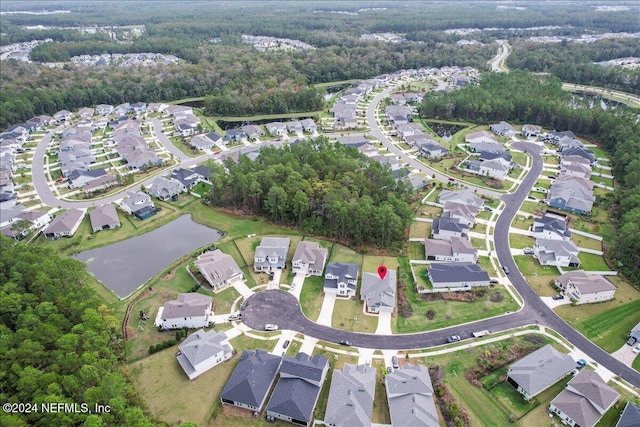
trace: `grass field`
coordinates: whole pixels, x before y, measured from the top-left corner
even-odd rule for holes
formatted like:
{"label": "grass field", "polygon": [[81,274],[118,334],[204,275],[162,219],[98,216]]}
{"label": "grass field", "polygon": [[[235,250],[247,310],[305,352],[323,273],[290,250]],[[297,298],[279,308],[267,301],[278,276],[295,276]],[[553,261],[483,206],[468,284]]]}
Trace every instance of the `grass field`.
{"label": "grass field", "polygon": [[585,236],[581,236],[576,234],[572,234],[571,239],[576,246],[583,248],[601,251],[603,250],[602,246],[602,242],[598,240],[589,238]]}
{"label": "grass field", "polygon": [[414,221],[411,226],[409,238],[427,238],[431,235],[432,224],[427,222],[418,221]]}
{"label": "grass field", "polygon": [[512,222],[511,226],[515,228],[526,230],[529,230],[530,228],[533,224],[534,220],[532,219],[524,218],[520,215],[516,215],[516,216]]}
{"label": "grass field", "polygon": [[374,333],[377,327],[378,321],[378,316],[364,315],[363,310],[363,304],[357,299],[341,299],[336,299],[332,317],[332,327],[352,331],[370,333]]}
{"label": "grass field", "polygon": [[409,259],[416,260],[424,260],[425,258],[425,251],[424,244],[420,242],[409,242],[408,247],[408,255]]}
{"label": "grass field", "polygon": [[625,343],[629,332],[640,320],[640,300],[637,296],[634,301],[623,304],[622,300],[616,300],[604,303],[592,304],[586,304],[578,306],[561,306],[554,309],[557,313],[588,338],[609,353],[616,351]]}
{"label": "grass field", "polygon": [[603,256],[582,252],[578,253],[578,257],[581,261],[580,268],[587,271],[609,271],[610,269],[604,260]]}
{"label": "grass field", "polygon": [[632,366],[636,371],[640,371],[640,355],[638,355],[634,360]]}
{"label": "grass field", "polygon": [[509,236],[510,247],[517,249],[521,249],[527,247],[533,247],[535,243],[535,239],[531,237],[520,234],[512,233]]}
{"label": "grass field", "polygon": [[384,265],[390,270],[394,270],[398,268],[398,258],[394,257],[377,256],[365,255],[363,258],[363,262],[362,273],[371,272],[377,272],[377,270],[380,265]]}
{"label": "grass field", "polygon": [[339,244],[335,244],[332,248],[330,257],[329,258],[329,262],[355,263],[362,266],[363,256],[359,254],[353,250]]}
{"label": "grass field", "polygon": [[432,219],[439,217],[442,213],[443,209],[439,207],[427,205],[422,205],[417,212],[418,216],[424,217]]}
{"label": "grass field", "polygon": [[303,285],[300,296],[300,302],[303,313],[312,321],[317,321],[323,301],[323,284],[324,280],[322,277],[312,276],[306,278]]}

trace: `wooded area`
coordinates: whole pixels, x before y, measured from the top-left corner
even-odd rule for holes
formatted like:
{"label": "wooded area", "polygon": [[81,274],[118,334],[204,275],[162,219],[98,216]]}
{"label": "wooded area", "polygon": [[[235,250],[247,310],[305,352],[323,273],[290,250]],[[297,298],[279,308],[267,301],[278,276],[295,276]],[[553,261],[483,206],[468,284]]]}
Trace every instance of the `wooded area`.
{"label": "wooded area", "polygon": [[420,108],[420,115],[424,117],[477,122],[487,124],[503,120],[516,124],[536,124],[548,129],[571,130],[575,133],[595,140],[610,153],[614,176],[621,177],[617,180],[619,187],[612,193],[613,205],[610,209],[610,214],[615,222],[617,231],[611,249],[605,253],[618,269],[635,283],[640,283],[640,124],[636,122],[637,111],[620,106],[614,111],[591,106],[588,100],[581,102],[562,90],[560,80],[555,77],[539,75],[521,71],[513,71],[507,74],[497,73],[485,75],[478,86],[471,86],[448,93],[428,93]]}
{"label": "wooded area", "polygon": [[408,204],[411,188],[404,180],[396,183],[389,169],[359,153],[353,148],[331,143],[323,136],[314,141],[307,141],[279,148],[267,147],[261,149],[259,157],[254,161],[245,156],[240,156],[237,163],[228,158],[225,162],[228,174],[218,165],[211,165],[214,169],[211,179],[213,188],[204,198],[205,203],[262,215],[276,223],[300,227],[303,232],[327,237],[354,245],[372,244],[384,248],[400,249],[405,239],[405,233],[413,218],[413,212]]}
{"label": "wooded area", "polygon": [[[140,407],[141,402],[121,367],[120,321],[114,317],[106,306],[100,304],[94,293],[86,283],[89,277],[84,264],[72,259],[58,256],[54,251],[16,242],[0,235],[0,316],[1,364],[4,368],[0,374],[1,381],[0,400],[4,403],[57,403],[78,404],[78,410],[52,412],[0,411],[0,425],[9,426],[44,425],[52,426],[75,425],[96,426],[111,425],[144,426],[158,425],[146,417]],[[93,411],[95,404],[108,405],[111,411],[91,414],[81,411],[83,402]]]}

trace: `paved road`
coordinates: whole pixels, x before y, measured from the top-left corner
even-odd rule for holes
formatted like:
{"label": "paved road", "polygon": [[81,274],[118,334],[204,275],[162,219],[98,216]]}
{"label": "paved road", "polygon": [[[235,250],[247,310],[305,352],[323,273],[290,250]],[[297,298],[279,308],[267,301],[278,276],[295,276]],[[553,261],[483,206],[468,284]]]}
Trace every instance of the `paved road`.
{"label": "paved road", "polygon": [[[376,113],[377,105],[391,93],[395,88],[391,87],[386,89],[374,97],[370,103],[367,110],[367,119],[370,129],[369,133],[380,141],[388,150],[396,155],[412,167],[424,173],[431,179],[435,174],[435,179],[445,182],[449,182],[449,177],[428,167],[402,151],[398,146],[388,139],[387,135],[380,129],[376,120]],[[480,187],[476,187],[470,184],[463,184],[473,190],[477,190],[477,192],[495,198],[500,197],[501,193]]]}
{"label": "paved road", "polygon": [[491,71],[496,72],[504,72],[509,71],[503,65],[504,62],[509,55],[511,51],[507,41],[505,40],[496,40],[499,44],[499,50],[497,55],[490,61],[491,67]]}
{"label": "paved road", "polygon": [[167,137],[162,130],[162,122],[156,118],[149,119],[154,127],[155,136],[158,140],[164,147],[169,153],[173,154],[176,159],[183,161],[190,159],[190,157],[178,149]]}
{"label": "paved road", "polygon": [[470,338],[473,331],[488,329],[493,332],[503,331],[522,326],[534,324],[542,324],[553,329],[597,362],[635,386],[640,388],[640,374],[612,357],[570,326],[542,302],[520,273],[509,249],[508,232],[511,222],[542,170],[543,160],[539,153],[540,147],[534,143],[521,142],[513,144],[515,148],[529,152],[532,156],[533,160],[531,169],[516,192],[502,197],[506,205],[497,222],[494,239],[497,255],[501,265],[508,267],[511,272],[508,277],[525,300],[525,305],[519,312],[436,331],[412,334],[392,335],[379,335],[351,332],[316,324],[305,317],[296,298],[287,292],[278,290],[270,290],[257,293],[249,298],[243,321],[250,327],[257,330],[263,330],[266,323],[278,324],[280,328],[293,330],[315,338],[331,342],[350,341],[353,346],[380,349],[419,349],[444,344],[447,336],[454,334],[460,335],[464,339]]}

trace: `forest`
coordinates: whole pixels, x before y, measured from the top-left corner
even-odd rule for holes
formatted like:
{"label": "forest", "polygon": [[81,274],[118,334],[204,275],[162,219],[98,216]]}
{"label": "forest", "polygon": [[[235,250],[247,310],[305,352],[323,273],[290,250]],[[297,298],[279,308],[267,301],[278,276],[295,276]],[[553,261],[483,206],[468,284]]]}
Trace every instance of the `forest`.
{"label": "forest", "polygon": [[561,82],[557,77],[538,75],[522,71],[513,71],[507,74],[496,73],[485,75],[478,86],[465,88],[449,93],[428,93],[420,108],[420,115],[424,117],[468,121],[485,124],[503,120],[516,124],[534,123],[548,129],[571,130],[578,135],[597,141],[610,153],[614,175],[619,186],[613,193],[613,206],[609,209],[616,228],[615,240],[604,254],[615,263],[616,268],[635,283],[640,283],[640,125],[636,120],[637,112],[620,105],[615,111],[592,108],[586,100],[582,105],[568,93],[561,90]]}
{"label": "forest", "polygon": [[202,200],[208,204],[264,216],[275,223],[298,227],[305,233],[324,236],[353,245],[375,245],[382,248],[398,249],[403,245],[406,231],[414,216],[408,202],[411,192],[411,186],[403,181],[396,182],[389,169],[361,154],[354,148],[328,142],[327,138],[321,137],[313,141],[306,141],[280,148],[263,147],[255,162],[242,154],[236,162],[229,157],[225,162],[225,167],[213,163],[212,190]]}
{"label": "forest", "polygon": [[1,342],[0,364],[3,368],[0,374],[0,400],[4,403],[84,403],[93,409],[95,404],[108,405],[110,412],[88,414],[81,411],[46,412],[40,411],[26,413],[0,411],[0,426],[23,426],[32,425],[55,426],[77,425],[92,426],[120,425],[133,426],[150,426],[159,424],[147,418],[141,408],[142,402],[121,367],[122,348],[119,335],[120,322],[105,305],[101,304],[86,281],[90,279],[83,263],[59,255],[51,250],[19,243],[0,235],[0,338]]}

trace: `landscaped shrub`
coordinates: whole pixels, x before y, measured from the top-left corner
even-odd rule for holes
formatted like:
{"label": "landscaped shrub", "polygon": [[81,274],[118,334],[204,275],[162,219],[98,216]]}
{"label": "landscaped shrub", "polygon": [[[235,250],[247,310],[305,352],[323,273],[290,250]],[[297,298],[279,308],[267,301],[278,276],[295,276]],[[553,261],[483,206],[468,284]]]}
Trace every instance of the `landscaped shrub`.
{"label": "landscaped shrub", "polygon": [[504,297],[502,293],[498,291],[498,292],[493,293],[489,296],[489,300],[492,302],[500,302],[504,300]]}
{"label": "landscaped shrub", "polygon": [[434,319],[436,315],[436,311],[432,308],[431,308],[427,310],[425,315],[429,320],[433,320]]}

